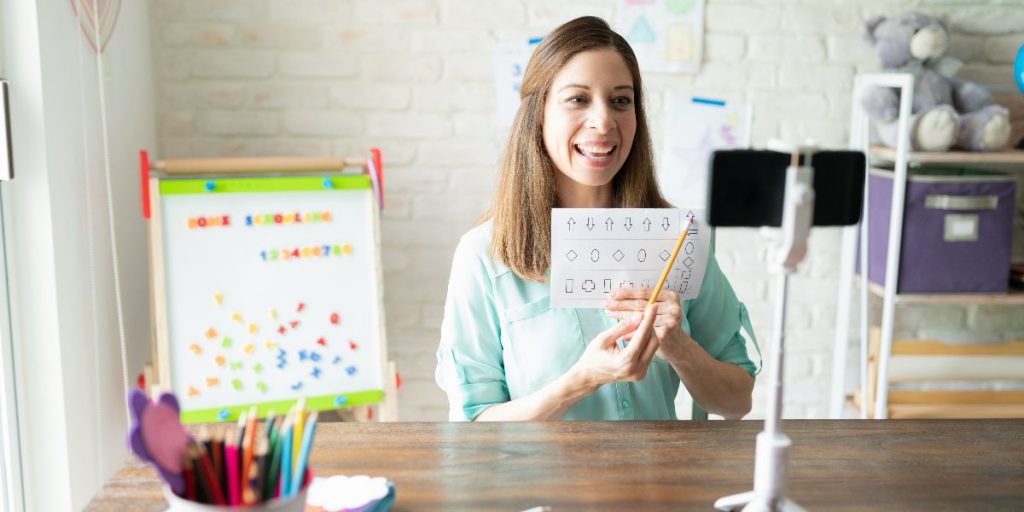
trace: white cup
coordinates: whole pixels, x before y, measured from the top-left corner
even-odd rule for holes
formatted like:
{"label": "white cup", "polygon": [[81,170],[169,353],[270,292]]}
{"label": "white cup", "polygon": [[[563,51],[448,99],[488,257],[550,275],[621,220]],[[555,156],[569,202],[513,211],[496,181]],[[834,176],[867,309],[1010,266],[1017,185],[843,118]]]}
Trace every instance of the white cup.
{"label": "white cup", "polygon": [[168,512],[224,512],[233,511],[256,512],[304,512],[308,485],[296,494],[286,499],[275,499],[259,504],[236,506],[235,507],[201,503],[190,501],[178,496],[167,486],[163,486],[163,493],[169,504]]}

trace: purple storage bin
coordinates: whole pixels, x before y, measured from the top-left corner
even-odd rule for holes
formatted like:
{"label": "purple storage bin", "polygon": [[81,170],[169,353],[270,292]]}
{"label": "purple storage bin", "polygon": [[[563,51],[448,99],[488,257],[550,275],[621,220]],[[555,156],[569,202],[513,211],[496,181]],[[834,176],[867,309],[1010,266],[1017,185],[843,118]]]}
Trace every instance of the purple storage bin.
{"label": "purple storage bin", "polygon": [[[1000,173],[948,169],[915,169],[910,171],[907,182],[897,293],[1006,293],[1008,286],[1016,181]],[[869,178],[868,248],[869,280],[884,286],[894,172],[887,170],[871,169]]]}

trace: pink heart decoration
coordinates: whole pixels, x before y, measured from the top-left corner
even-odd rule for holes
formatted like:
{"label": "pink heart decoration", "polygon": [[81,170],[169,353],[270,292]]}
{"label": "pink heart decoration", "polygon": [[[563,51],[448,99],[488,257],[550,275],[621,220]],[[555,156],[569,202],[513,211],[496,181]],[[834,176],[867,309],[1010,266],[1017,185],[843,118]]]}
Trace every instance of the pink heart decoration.
{"label": "pink heart decoration", "polygon": [[93,50],[98,53],[102,53],[110,39],[116,26],[122,0],[70,0],[73,11],[78,19],[83,33]]}

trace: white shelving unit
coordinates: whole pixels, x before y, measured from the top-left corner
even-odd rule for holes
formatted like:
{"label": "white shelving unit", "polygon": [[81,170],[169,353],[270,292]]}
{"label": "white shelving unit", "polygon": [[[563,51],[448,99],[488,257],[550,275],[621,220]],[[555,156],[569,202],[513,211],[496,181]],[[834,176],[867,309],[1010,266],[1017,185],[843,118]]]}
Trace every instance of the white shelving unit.
{"label": "white shelving unit", "polygon": [[[914,76],[904,73],[866,74],[856,76],[852,95],[850,147],[864,152],[868,156],[864,192],[864,209],[860,225],[844,230],[835,337],[830,415],[833,419],[841,417],[846,401],[844,386],[853,288],[859,289],[860,314],[859,325],[861,390],[870,389],[868,365],[871,322],[869,316],[869,295],[873,294],[882,300],[882,314],[877,352],[877,377],[872,417],[882,419],[889,417],[889,371],[894,345],[893,335],[896,306],[902,304],[990,304],[1024,308],[1024,293],[994,294],[898,294],[897,290],[908,167],[923,165],[948,165],[997,168],[1002,171],[1013,169],[1024,170],[1024,151],[1016,150],[985,153],[963,152],[921,153],[909,151],[909,135]],[[859,237],[859,255],[866,274],[868,249],[867,232],[869,205],[867,172],[875,161],[892,162],[894,174],[887,249],[885,282],[882,286],[855,277],[855,263]],[[870,85],[900,89],[900,102],[897,145],[895,149],[870,145],[870,123],[858,100]],[[964,349],[943,348],[941,343],[927,341],[897,342],[899,353],[921,351],[922,343],[936,354],[963,354]],[[1022,348],[1013,343],[980,345],[969,355],[1024,355]],[[871,400],[865,400],[867,393],[861,393],[860,418],[867,418]]]}

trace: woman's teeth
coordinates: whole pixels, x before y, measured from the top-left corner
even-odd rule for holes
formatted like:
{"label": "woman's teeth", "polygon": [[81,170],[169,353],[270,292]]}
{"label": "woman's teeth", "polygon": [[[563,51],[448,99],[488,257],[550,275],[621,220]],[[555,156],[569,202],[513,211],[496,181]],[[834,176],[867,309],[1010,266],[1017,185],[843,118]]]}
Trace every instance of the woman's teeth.
{"label": "woman's teeth", "polygon": [[597,158],[607,156],[613,152],[616,146],[601,147],[597,146],[588,146],[574,145],[577,151],[586,156]]}

